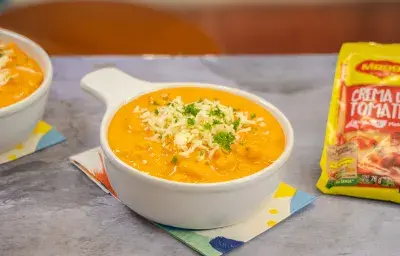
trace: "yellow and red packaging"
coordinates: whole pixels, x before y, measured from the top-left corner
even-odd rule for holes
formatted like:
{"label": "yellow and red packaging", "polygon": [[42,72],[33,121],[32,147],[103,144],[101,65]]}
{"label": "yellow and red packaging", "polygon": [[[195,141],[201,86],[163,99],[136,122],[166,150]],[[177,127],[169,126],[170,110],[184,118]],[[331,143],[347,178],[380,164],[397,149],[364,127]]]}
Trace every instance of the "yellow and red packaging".
{"label": "yellow and red packaging", "polygon": [[385,45],[373,43],[347,43],[342,46],[337,63],[327,124],[325,141],[320,164],[322,171],[316,186],[325,193],[389,201],[400,203],[400,44]]}

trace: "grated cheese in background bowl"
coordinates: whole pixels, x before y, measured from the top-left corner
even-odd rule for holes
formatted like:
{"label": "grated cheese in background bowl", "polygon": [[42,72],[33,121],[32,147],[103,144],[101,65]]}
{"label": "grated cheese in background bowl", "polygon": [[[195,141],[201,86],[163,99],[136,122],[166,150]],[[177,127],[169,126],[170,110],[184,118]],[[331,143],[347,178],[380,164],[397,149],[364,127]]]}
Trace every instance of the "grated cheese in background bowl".
{"label": "grated cheese in background bowl", "polygon": [[203,161],[207,156],[210,160],[218,149],[226,151],[231,151],[231,145],[239,140],[242,134],[246,134],[252,130],[251,125],[266,126],[262,117],[256,118],[254,114],[250,114],[246,112],[241,112],[230,107],[222,104],[217,100],[212,100],[206,99],[186,104],[182,101],[182,97],[178,96],[165,106],[159,106],[153,111],[137,106],[134,110],[139,116],[145,130],[149,130],[153,132],[153,136],[147,138],[148,140],[161,142],[164,148],[169,148],[176,147],[179,151],[179,155],[187,158],[198,149],[197,161]]}
{"label": "grated cheese in background bowl", "polygon": [[7,67],[8,62],[11,61],[11,55],[13,54],[13,50],[9,49],[6,49],[6,46],[2,44],[0,44],[0,87],[4,85],[9,81],[11,77],[11,73]]}
{"label": "grated cheese in background bowl", "polygon": [[6,51],[4,51],[2,45],[0,45],[0,86],[1,86],[7,83],[10,78],[10,75],[8,69],[5,68],[6,65],[10,59]]}

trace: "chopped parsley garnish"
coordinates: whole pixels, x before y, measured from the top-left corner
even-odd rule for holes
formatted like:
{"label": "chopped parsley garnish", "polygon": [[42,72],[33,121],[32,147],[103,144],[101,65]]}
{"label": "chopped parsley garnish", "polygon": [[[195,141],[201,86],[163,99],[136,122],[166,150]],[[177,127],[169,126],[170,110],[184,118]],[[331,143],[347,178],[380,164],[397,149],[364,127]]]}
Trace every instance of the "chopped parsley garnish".
{"label": "chopped parsley garnish", "polygon": [[171,164],[172,162],[175,166],[176,165],[178,161],[178,157],[177,156],[173,156],[172,161],[171,159]]}
{"label": "chopped parsley garnish", "polygon": [[209,123],[207,123],[203,125],[204,129],[207,130],[211,130],[212,129],[212,125]]}
{"label": "chopped parsley garnish", "polygon": [[[197,161],[212,161],[213,153],[218,148],[226,153],[234,149],[232,147],[241,145],[240,149],[244,151],[247,143],[239,142],[243,139],[239,133],[247,133],[256,132],[256,127],[250,129],[242,130],[241,129],[249,126],[247,123],[261,124],[265,127],[265,123],[261,123],[262,119],[246,123],[244,117],[250,118],[256,118],[256,112],[233,112],[233,107],[224,105],[219,102],[198,98],[194,102],[185,103],[179,95],[174,99],[163,100],[167,97],[162,94],[160,98],[154,98],[150,97],[146,99],[148,104],[152,105],[147,108],[141,108],[137,105],[134,112],[138,114],[143,126],[145,130],[156,134],[146,139],[154,140],[160,142],[165,149],[175,151],[165,162],[171,166],[183,164],[181,157],[187,158],[193,155],[197,157]],[[172,149],[171,144],[175,144]],[[236,108],[235,111],[241,111]]]}
{"label": "chopped parsley garnish", "polygon": [[184,107],[184,114],[189,115],[191,115],[196,116],[200,111],[200,109],[196,108],[193,102],[192,104],[190,104]]}
{"label": "chopped parsley garnish", "polygon": [[240,110],[241,109],[235,108],[233,108],[233,111],[236,112]]}
{"label": "chopped parsley garnish", "polygon": [[235,136],[230,132],[223,132],[223,131],[218,133],[213,136],[214,142],[218,144],[221,148],[226,150],[229,151],[231,150],[231,146],[233,143],[235,139]]}
{"label": "chopped parsley garnish", "polygon": [[242,120],[238,119],[234,121],[233,124],[234,129],[236,132],[240,124],[240,121]]}
{"label": "chopped parsley garnish", "polygon": [[188,118],[187,120],[187,124],[190,125],[194,125],[195,124],[195,120],[192,118]]}
{"label": "chopped parsley garnish", "polygon": [[216,119],[213,120],[213,125],[222,124],[222,122]]}
{"label": "chopped parsley garnish", "polygon": [[210,115],[215,116],[222,118],[226,116],[225,115],[218,107],[215,109],[210,111]]}

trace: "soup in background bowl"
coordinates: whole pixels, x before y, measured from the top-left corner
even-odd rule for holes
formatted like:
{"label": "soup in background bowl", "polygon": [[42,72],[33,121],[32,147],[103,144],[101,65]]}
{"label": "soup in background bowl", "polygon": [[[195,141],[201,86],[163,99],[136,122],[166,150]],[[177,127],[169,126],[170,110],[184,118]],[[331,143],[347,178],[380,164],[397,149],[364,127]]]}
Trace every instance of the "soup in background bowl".
{"label": "soup in background bowl", "polygon": [[53,71],[50,59],[44,50],[34,42],[23,36],[7,30],[0,29],[0,129],[0,153],[4,152],[13,148],[18,144],[27,139],[43,115],[52,78]]}
{"label": "soup in background bowl", "polygon": [[25,53],[14,43],[2,43],[0,40],[0,108],[8,106],[26,98],[39,88],[43,80],[43,74],[41,69],[37,62]]}
{"label": "soup in background bowl", "polygon": [[135,212],[155,222],[176,227],[194,229],[207,229],[231,225],[243,221],[253,215],[270,198],[280,182],[279,173],[285,169],[293,146],[293,131],[289,121],[276,107],[261,98],[241,90],[217,85],[197,83],[152,83],[136,79],[116,69],[106,68],[87,74],[81,81],[81,88],[106,103],[107,109],[100,128],[100,138],[107,175],[114,190],[121,201]]}

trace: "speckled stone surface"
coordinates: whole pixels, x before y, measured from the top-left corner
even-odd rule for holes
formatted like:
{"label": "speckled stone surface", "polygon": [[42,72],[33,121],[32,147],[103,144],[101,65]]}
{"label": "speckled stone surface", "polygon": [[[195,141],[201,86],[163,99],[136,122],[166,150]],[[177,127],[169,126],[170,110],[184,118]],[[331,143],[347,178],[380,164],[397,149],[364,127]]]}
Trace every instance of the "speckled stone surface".
{"label": "speckled stone surface", "polygon": [[314,188],[320,172],[319,163],[331,90],[331,86],[336,57],[329,55],[295,56],[173,58],[145,59],[137,57],[93,57],[53,58],[55,74],[45,120],[52,124],[68,138],[66,142],[10,163],[0,166],[0,255],[25,255],[44,256],[67,255],[148,255],[197,255],[193,251],[135,214],[112,197],[107,195],[67,161],[69,156],[99,145],[99,125],[105,108],[99,102],[83,93],[79,87],[79,81],[84,74],[104,66],[115,66],[135,76],[152,81],[189,81],[214,83],[237,87],[256,93],[279,107],[293,123],[296,139],[294,151],[289,163],[290,169],[284,176],[284,181],[308,192],[319,196],[314,204],[233,252],[229,255],[283,255],[357,255],[399,255],[400,206],[395,204],[342,197],[323,196]]}

